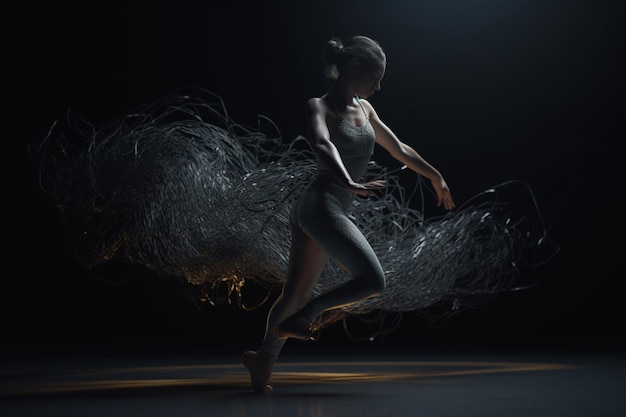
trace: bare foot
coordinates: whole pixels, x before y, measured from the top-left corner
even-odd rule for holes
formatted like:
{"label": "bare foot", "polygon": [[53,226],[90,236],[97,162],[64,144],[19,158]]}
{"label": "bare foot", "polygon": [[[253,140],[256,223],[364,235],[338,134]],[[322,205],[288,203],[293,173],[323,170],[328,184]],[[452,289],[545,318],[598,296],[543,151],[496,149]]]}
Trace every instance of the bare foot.
{"label": "bare foot", "polygon": [[306,315],[301,312],[297,312],[290,316],[280,323],[276,331],[277,337],[282,339],[287,338],[295,338],[300,340],[309,341],[314,340],[313,332],[310,327],[311,325],[311,320]]}
{"label": "bare foot", "polygon": [[248,369],[251,380],[251,385],[254,391],[258,393],[263,393],[270,392],[274,389],[268,384],[275,358],[261,351],[247,351],[242,354],[241,359],[244,366]]}

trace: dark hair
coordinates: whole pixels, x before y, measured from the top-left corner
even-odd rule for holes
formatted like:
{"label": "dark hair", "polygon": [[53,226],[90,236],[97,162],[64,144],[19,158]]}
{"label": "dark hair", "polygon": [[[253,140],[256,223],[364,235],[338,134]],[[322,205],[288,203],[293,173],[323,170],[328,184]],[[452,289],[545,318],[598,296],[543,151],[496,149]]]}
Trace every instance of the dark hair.
{"label": "dark hair", "polygon": [[334,37],[328,40],[324,48],[324,73],[326,77],[331,80],[336,80],[343,69],[354,57],[364,64],[374,66],[380,63],[386,63],[386,56],[382,48],[378,42],[366,36],[357,35],[350,38],[343,43],[340,38]]}

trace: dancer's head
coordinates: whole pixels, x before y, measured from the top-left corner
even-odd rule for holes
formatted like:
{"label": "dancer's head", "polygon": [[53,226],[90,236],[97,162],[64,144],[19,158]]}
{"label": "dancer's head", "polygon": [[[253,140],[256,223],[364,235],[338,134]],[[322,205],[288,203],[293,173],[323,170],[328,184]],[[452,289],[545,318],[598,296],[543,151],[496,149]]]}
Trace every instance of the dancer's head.
{"label": "dancer's head", "polygon": [[384,75],[386,67],[386,55],[378,42],[366,36],[358,35],[350,38],[343,42],[338,38],[332,38],[326,43],[324,51],[325,75],[328,79],[334,82],[340,80],[353,86],[360,97],[367,97],[380,89],[380,83]]}

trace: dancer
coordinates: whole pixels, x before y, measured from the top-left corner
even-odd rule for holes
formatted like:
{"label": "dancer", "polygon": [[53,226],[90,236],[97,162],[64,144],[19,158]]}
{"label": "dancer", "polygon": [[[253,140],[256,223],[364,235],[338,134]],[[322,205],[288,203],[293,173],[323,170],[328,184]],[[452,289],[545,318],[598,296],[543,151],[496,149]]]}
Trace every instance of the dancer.
{"label": "dancer", "polygon": [[[377,41],[365,36],[353,36],[344,42],[337,38],[329,39],[324,48],[325,74],[332,84],[328,92],[322,96],[309,99],[306,106],[310,143],[316,154],[317,174],[304,193],[292,207],[290,220],[292,237],[287,278],[281,293],[268,314],[264,339],[258,351],[245,351],[240,359],[250,374],[252,388],[256,392],[272,391],[272,387],[268,384],[274,363],[287,339],[314,340],[314,319],[324,312],[343,307],[381,294],[385,289],[385,274],[376,254],[363,234],[346,214],[356,196],[370,197],[386,186],[383,180],[360,182],[370,161],[376,143],[388,151],[390,155],[415,172],[429,179],[437,195],[437,205],[451,211],[455,206],[450,190],[442,174],[409,145],[400,141],[394,133],[379,117],[367,98],[380,89],[386,68],[386,55]],[[325,266],[331,259],[347,271],[352,279],[316,297],[312,297],[313,290]]]}

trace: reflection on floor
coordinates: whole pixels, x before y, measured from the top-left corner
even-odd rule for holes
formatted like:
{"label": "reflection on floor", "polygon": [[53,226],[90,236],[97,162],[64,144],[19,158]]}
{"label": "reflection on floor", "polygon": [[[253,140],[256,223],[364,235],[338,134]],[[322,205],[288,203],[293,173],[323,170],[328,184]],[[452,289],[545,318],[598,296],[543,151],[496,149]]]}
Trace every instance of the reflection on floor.
{"label": "reflection on floor", "polygon": [[496,416],[500,417],[523,416],[626,416],[626,362],[624,355],[606,355],[557,356],[517,355],[513,357],[406,356],[362,357],[300,355],[281,357],[272,376],[273,394],[255,394],[250,390],[247,372],[239,363],[220,357],[181,357],[49,358],[4,358],[0,384],[0,413],[3,417],[24,416],[239,416],[303,416],[318,417],[341,416]]}

